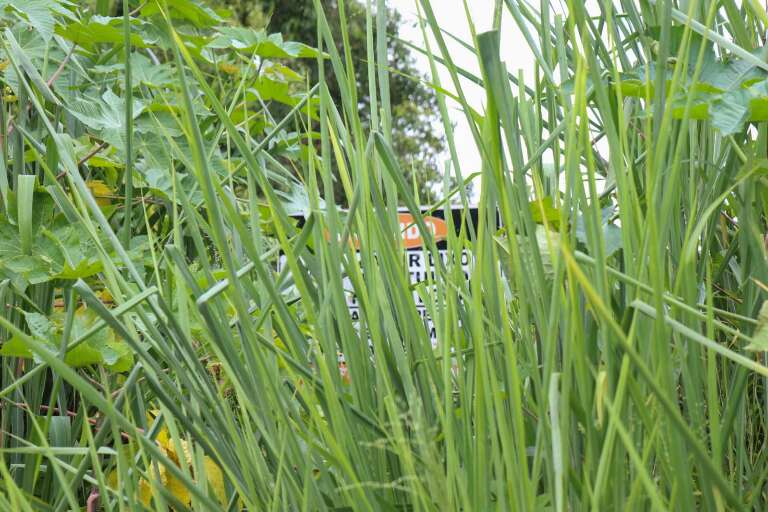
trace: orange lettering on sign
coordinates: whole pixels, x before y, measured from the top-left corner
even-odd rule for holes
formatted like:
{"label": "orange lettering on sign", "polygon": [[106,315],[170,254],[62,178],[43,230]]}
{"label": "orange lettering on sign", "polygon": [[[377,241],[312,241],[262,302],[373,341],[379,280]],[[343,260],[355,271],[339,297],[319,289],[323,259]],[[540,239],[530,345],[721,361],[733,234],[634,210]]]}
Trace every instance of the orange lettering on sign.
{"label": "orange lettering on sign", "polygon": [[[409,249],[423,246],[424,242],[418,225],[416,224],[412,215],[407,213],[398,213],[399,226],[404,246]],[[447,237],[447,226],[444,220],[436,217],[428,216],[422,218],[426,226],[436,241],[445,240]],[[348,241],[355,249],[359,249],[360,245],[359,239],[355,235],[350,235]],[[331,241],[330,232],[325,228],[324,235],[326,240]]]}
{"label": "orange lettering on sign", "polygon": [[[407,248],[414,248],[422,246],[424,243],[419,227],[415,222],[413,216],[407,213],[399,213],[399,224],[404,245]],[[425,225],[436,241],[443,240],[447,237],[447,226],[444,220],[434,217],[428,216],[423,218]]]}

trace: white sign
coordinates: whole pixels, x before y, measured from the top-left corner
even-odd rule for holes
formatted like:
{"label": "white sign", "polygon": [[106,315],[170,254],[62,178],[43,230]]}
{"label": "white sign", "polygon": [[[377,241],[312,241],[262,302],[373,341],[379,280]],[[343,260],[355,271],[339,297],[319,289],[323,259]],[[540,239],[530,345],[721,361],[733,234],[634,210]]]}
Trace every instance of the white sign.
{"label": "white sign", "polygon": [[[436,347],[438,342],[435,326],[428,313],[428,305],[424,300],[425,295],[436,295],[437,289],[428,290],[429,280],[434,281],[439,264],[438,257],[447,268],[454,264],[460,265],[468,282],[469,280],[473,258],[471,253],[465,249],[459,253],[445,248],[447,235],[447,224],[441,217],[442,211],[436,214],[424,217],[425,224],[438,244],[437,254],[423,250],[423,241],[417,226],[413,222],[412,216],[405,213],[399,213],[400,227],[406,252],[405,256],[409,282],[414,287],[413,296],[415,307],[423,320],[433,346]],[[359,327],[360,305],[354,292],[351,280],[347,277],[343,277],[343,284],[346,295],[346,300],[352,321]],[[456,230],[461,227],[463,209],[452,210]],[[287,266],[287,256],[281,255],[278,261],[278,272]],[[467,216],[466,222],[474,222],[477,213],[474,209]],[[358,250],[357,254],[359,262],[360,254]]]}

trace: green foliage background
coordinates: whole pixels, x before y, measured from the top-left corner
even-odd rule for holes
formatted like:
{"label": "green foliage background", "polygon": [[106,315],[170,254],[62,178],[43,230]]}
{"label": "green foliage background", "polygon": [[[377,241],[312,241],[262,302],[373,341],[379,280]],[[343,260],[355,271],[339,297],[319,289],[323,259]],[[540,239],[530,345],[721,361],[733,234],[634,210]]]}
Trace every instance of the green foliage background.
{"label": "green foliage background", "polygon": [[[600,2],[591,12],[581,2],[558,3],[497,0],[493,28],[464,42],[478,59],[480,74],[457,67],[434,12],[444,3],[418,0],[434,48],[424,48],[448,147],[455,150],[447,108],[459,105],[483,162],[465,181],[481,185],[477,211],[470,211],[464,187],[457,187],[425,212],[394,144],[391,74],[375,72],[391,59],[386,46],[366,46],[369,113],[360,109],[359,61],[352,58],[350,25],[327,2],[313,1],[319,49],[268,31],[228,23],[221,13],[198,0],[109,1],[0,0],[0,511],[69,510],[364,510],[553,510],[764,510],[768,505],[768,245],[768,62],[763,48],[768,16],[759,3],[724,0]],[[519,30],[537,62],[527,88],[505,67],[501,31]],[[424,240],[420,256],[438,263],[420,282],[410,282],[402,230],[416,227]],[[462,89],[465,78],[485,88],[483,109],[472,109]],[[450,225],[439,245],[426,223],[438,207]],[[359,316],[349,314],[350,292],[355,294]],[[403,204],[415,226],[399,223]],[[460,263],[463,251],[473,254],[466,270]],[[442,89],[440,65],[452,82]]]}
{"label": "green foliage background", "polygon": [[[437,198],[436,191],[442,190],[445,152],[446,146],[442,135],[435,91],[425,84],[427,70],[416,68],[411,49],[397,38],[403,18],[396,10],[387,9],[387,32],[388,64],[393,71],[390,75],[390,97],[393,123],[392,143],[409,183],[415,182],[423,202],[431,202]],[[228,9],[240,25],[267,29],[284,34],[287,39],[305,42],[311,46],[317,46],[317,18],[312,0],[281,1],[277,0],[215,0],[213,4]],[[370,121],[369,86],[366,69],[367,55],[365,5],[361,0],[345,1],[349,49],[355,69],[359,108],[363,124],[368,126]],[[340,53],[343,46],[340,28],[341,23],[337,0],[323,1],[328,23]],[[334,79],[328,83],[332,98],[340,105],[341,87]],[[316,63],[308,63],[310,80],[314,83],[318,77]],[[326,64],[326,74],[332,76],[331,63]],[[455,186],[455,180],[451,178],[449,184]]]}

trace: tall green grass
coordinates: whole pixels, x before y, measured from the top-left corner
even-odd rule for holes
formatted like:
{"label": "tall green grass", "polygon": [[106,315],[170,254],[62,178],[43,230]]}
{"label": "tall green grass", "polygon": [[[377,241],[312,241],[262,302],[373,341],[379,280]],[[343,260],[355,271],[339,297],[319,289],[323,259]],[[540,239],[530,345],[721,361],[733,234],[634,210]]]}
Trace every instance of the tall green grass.
{"label": "tall green grass", "polygon": [[[766,505],[766,330],[755,320],[766,297],[767,127],[763,120],[726,136],[717,118],[694,115],[698,97],[689,88],[703,75],[709,40],[718,58],[741,58],[758,71],[768,66],[751,52],[760,45],[766,17],[755,2],[602,2],[593,14],[574,1],[559,15],[549,2],[498,1],[494,29],[463,43],[478,59],[480,75],[453,64],[451,35],[442,31],[433,13],[442,3],[419,0],[431,77],[445,122],[452,170],[461,168],[447,113],[458,105],[467,117],[483,164],[473,176],[480,191],[478,225],[449,232],[448,251],[472,250],[474,261],[469,282],[458,264],[448,261],[418,291],[436,289],[426,299],[440,342],[436,351],[417,311],[401,247],[397,211],[404,204],[424,233],[423,206],[403,177],[389,143],[387,59],[382,0],[369,1],[368,63],[352,62],[348,52],[338,53],[320,1],[315,0],[321,48],[333,71],[308,88],[318,107],[315,120],[300,105],[285,121],[320,133],[298,171],[308,196],[305,224],[297,228],[271,176],[291,173],[268,154],[268,140],[252,140],[230,119],[230,105],[220,99],[183,44],[175,44],[179,91],[185,107],[179,121],[191,152],[184,157],[204,200],[197,209],[178,182],[171,213],[172,238],[155,243],[154,269],[138,269],[92,196],[32,82],[19,75],[33,113],[53,141],[72,196],[61,193],[70,213],[93,234],[104,263],[103,280],[117,306],[110,310],[83,280],[74,285],[66,301],[71,310],[80,299],[132,347],[137,363],[125,377],[82,373],[6,317],[0,325],[31,349],[37,358],[1,390],[4,431],[13,433],[20,423],[35,426],[38,416],[7,407],[11,401],[40,405],[27,393],[52,381],[79,398],[78,418],[95,418],[99,428],[25,438],[2,450],[0,508],[11,510],[77,510],[93,490],[107,510],[180,509],[207,510],[695,510],[763,509]],[[223,136],[246,164],[226,179],[212,171],[211,148],[223,142],[204,138],[190,91],[201,90]],[[522,30],[537,61],[533,78],[505,68],[500,32]],[[369,73],[373,127],[361,124],[354,73]],[[472,110],[461,87],[467,78],[487,92],[483,111]],[[343,276],[348,277],[360,304],[361,322],[353,325],[346,303]],[[459,188],[435,208],[469,203]],[[349,208],[341,209],[328,200],[340,182]],[[211,460],[223,472],[223,499],[212,480]],[[343,101],[334,104],[327,91],[330,80],[339,82]],[[624,74],[638,64],[650,79],[633,82]],[[346,356],[349,383],[338,372],[338,351]],[[278,251],[286,255],[286,270],[274,271]],[[439,83],[440,67],[449,71],[452,85]],[[435,240],[428,239],[423,251],[437,255]],[[79,342],[64,332],[62,350]],[[142,487],[154,501],[142,506]],[[349,239],[359,240],[359,259]],[[168,34],[180,42],[169,19]],[[263,231],[265,210],[272,228]]]}

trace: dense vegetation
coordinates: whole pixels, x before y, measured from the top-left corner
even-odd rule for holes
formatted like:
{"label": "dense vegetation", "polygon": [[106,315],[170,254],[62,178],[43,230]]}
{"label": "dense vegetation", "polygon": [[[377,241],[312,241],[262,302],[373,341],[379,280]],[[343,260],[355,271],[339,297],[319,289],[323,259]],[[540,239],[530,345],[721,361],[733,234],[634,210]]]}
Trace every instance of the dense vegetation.
{"label": "dense vegetation", "polygon": [[[314,0],[318,37],[311,46],[227,22],[202,2],[178,0],[94,4],[92,8],[54,0],[0,1],[3,30],[0,185],[0,510],[646,510],[759,510],[767,507],[768,329],[768,66],[763,49],[768,17],[757,1],[602,1],[594,13],[571,1],[565,14],[544,2],[496,1],[495,28],[463,43],[478,56],[480,74],[456,67],[429,0],[419,0],[438,111],[444,124],[452,172],[459,167],[447,109],[459,107],[469,122],[484,163],[479,173],[444,178],[476,183],[480,191],[477,220],[448,230],[444,259],[425,224],[426,213],[458,204],[469,215],[465,187],[453,187],[438,201],[425,206],[394,151],[388,47],[368,37],[364,61],[352,57],[346,23],[335,37],[328,18],[343,15]],[[423,251],[441,264],[423,282],[409,284],[398,214],[404,204],[426,241]],[[506,69],[499,34],[520,30],[537,59],[534,77]],[[384,1],[365,2],[366,33],[386,24]],[[476,111],[466,102],[462,78],[486,90],[485,109]],[[415,300],[425,302],[440,341],[434,349]],[[346,304],[350,286],[359,302],[360,321],[354,324]],[[302,74],[301,58],[316,60],[317,80]],[[458,255],[466,249],[474,255],[468,281]],[[363,70],[370,88],[359,92],[355,73]],[[438,66],[448,69],[452,84],[440,84]]]}
{"label": "dense vegetation", "polygon": [[[435,91],[427,84],[423,71],[418,70],[409,44],[398,37],[402,18],[396,10],[388,9],[382,31],[388,35],[382,39],[387,48],[390,86],[389,91],[389,103],[392,114],[392,146],[401,168],[409,183],[416,181],[421,199],[426,202],[437,200],[444,185],[442,177],[444,164],[439,160],[446,149],[439,125],[440,118]],[[216,0],[215,4],[228,9],[234,19],[244,26],[269,29],[282,34],[285,38],[304,42],[314,47],[318,42],[317,18],[312,0],[297,0],[289,2],[274,0]],[[365,129],[369,129],[371,120],[370,87],[366,63],[369,37],[366,18],[366,1],[348,0],[340,4],[337,0],[324,0],[323,5],[327,22],[339,53],[344,54],[344,41],[341,35],[342,24],[346,27],[350,60],[353,65],[360,119]],[[305,69],[312,84],[319,79],[317,61],[309,60],[297,64]],[[337,105],[342,97],[341,87],[337,81],[328,81],[329,94]],[[378,44],[378,27],[374,10],[372,14],[370,37]],[[337,201],[344,202],[343,188],[338,186],[335,194]],[[326,61],[325,72],[329,74],[333,72],[331,63]],[[449,179],[450,186],[456,186],[455,180]]]}

